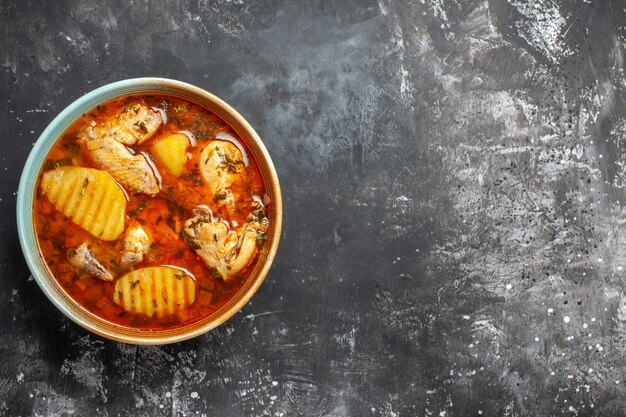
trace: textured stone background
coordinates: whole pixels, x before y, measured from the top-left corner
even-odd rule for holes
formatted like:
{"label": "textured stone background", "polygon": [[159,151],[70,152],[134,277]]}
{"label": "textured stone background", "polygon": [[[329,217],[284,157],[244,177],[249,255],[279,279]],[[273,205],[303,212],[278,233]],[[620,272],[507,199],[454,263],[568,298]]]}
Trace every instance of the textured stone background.
{"label": "textured stone background", "polygon": [[[222,0],[154,2],[144,1],[11,1],[0,2],[0,219],[0,413],[12,416],[421,416],[622,416],[626,399],[626,233],[626,137],[624,56],[626,47],[626,2],[609,0],[461,1],[318,0],[314,1]],[[87,91],[111,81],[145,75],[170,77],[197,84],[228,100],[255,126],[272,154],[282,182],[285,204],[285,228],[275,266],[254,300],[225,325],[193,341],[162,347],[136,347],[110,342],[89,334],[69,321],[48,302],[30,276],[19,248],[15,222],[15,195],[21,170],[33,142],[57,112]]]}

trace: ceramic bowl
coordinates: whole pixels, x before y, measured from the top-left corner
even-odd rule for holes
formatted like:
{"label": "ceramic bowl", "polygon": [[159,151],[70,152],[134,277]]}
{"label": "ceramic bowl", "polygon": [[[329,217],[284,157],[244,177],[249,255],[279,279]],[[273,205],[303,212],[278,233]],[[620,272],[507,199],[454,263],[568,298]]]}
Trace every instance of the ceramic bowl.
{"label": "ceramic bowl", "polygon": [[[26,162],[19,185],[17,200],[17,220],[20,241],[25,258],[34,278],[44,293],[57,308],[72,320],[91,332],[116,341],[137,344],[165,344],[189,339],[202,334],[223,323],[241,309],[257,291],[267,274],[274,259],[279,243],[282,221],[282,202],[279,182],[271,157],[259,136],[247,121],[227,103],[214,95],[198,87],[178,81],[160,78],[137,78],[112,83],[91,91],[68,106],[52,121],[37,140]],[[69,296],[53,277],[40,253],[33,224],[33,205],[37,178],[46,157],[54,143],[74,121],[100,104],[118,97],[139,94],[162,94],[181,98],[198,104],[221,117],[239,136],[245,143],[257,162],[271,203],[268,207],[267,215],[270,222],[270,228],[267,233],[267,242],[249,278],[237,293],[223,306],[213,314],[192,324],[169,330],[143,330],[121,326],[101,319],[80,306]]]}

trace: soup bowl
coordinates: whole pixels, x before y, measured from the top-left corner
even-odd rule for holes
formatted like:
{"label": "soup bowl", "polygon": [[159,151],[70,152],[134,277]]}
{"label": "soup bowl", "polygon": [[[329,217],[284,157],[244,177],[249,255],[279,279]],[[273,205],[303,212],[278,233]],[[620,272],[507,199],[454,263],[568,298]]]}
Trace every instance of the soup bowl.
{"label": "soup bowl", "polygon": [[[180,81],[160,78],[137,78],[115,82],[96,89],[79,98],[58,114],[37,140],[28,158],[21,176],[17,198],[17,220],[20,243],[26,260],[32,274],[41,289],[51,302],[64,314],[73,321],[91,332],[116,341],[135,344],[167,344],[196,337],[220,325],[240,310],[251,298],[259,288],[269,271],[278,247],[282,223],[282,201],[279,181],[271,158],[261,139],[249,123],[233,108],[223,100],[200,88]],[[49,151],[66,129],[81,116],[97,106],[112,99],[132,95],[165,95],[183,99],[197,104],[216,114],[241,138],[256,161],[268,196],[271,202],[266,209],[270,226],[266,234],[266,241],[248,278],[232,298],[212,314],[198,321],[177,328],[160,330],[145,330],[119,325],[100,318],[78,304],[55,279],[42,256],[36,236],[33,218],[33,204],[35,199],[37,179]]]}

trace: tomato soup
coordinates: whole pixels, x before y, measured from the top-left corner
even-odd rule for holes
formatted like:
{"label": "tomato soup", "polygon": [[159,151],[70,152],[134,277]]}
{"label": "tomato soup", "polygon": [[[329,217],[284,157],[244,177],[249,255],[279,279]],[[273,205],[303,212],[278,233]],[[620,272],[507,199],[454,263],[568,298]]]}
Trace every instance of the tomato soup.
{"label": "tomato soup", "polygon": [[79,305],[100,318],[124,326],[149,330],[167,329],[185,325],[209,316],[229,300],[249,277],[264,244],[267,227],[266,206],[270,203],[256,162],[236,133],[219,117],[199,105],[169,96],[151,95],[122,97],[102,104],[82,116],[59,138],[49,153],[39,175],[34,205],[34,223],[40,251],[51,273],[59,284]]}

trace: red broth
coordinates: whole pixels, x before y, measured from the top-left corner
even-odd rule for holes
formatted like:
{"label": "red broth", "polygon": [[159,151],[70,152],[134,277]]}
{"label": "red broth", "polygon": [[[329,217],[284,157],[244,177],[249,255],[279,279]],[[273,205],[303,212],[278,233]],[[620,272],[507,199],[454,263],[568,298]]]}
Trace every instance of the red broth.
{"label": "red broth", "polygon": [[[236,134],[216,115],[196,104],[170,96],[129,96],[107,102],[85,114],[67,129],[50,151],[39,175],[39,182],[44,172],[63,166],[77,166],[103,169],[94,163],[85,148],[80,146],[79,137],[88,124],[97,125],[122,112],[129,104],[138,102],[163,111],[167,119],[167,124],[161,124],[154,136],[146,142],[130,148],[135,153],[150,153],[150,146],[159,139],[170,133],[184,131],[193,135],[196,144],[187,149],[188,159],[180,176],[170,174],[155,160],[161,179],[160,192],[155,196],[125,191],[128,196],[126,209],[125,228],[140,224],[151,237],[152,242],[142,262],[128,267],[120,266],[120,255],[123,248],[123,233],[116,241],[103,241],[93,236],[55,208],[38,184],[34,204],[34,223],[40,251],[55,279],[77,303],[95,315],[110,322],[129,327],[154,330],[175,328],[192,323],[208,316],[225,304],[239,289],[248,278],[258,258],[260,250],[256,251],[255,259],[235,277],[224,281],[186,243],[181,233],[182,224],[193,215],[191,210],[200,205],[208,205],[218,217],[226,218],[232,224],[244,224],[254,209],[254,195],[265,198],[265,189],[258,167],[251,154],[247,152],[249,161],[240,178],[230,188],[235,198],[236,210],[229,212],[217,202],[217,196],[209,193],[198,170],[199,159],[203,147],[215,140],[217,132],[226,132],[236,138]],[[130,271],[148,266],[175,266],[187,270],[195,280],[195,301],[188,307],[175,313],[159,317],[127,311],[113,301],[115,281]],[[88,243],[99,262],[114,275],[114,281],[102,281],[71,265],[66,254],[83,243]],[[259,247],[265,242],[257,241]]]}

